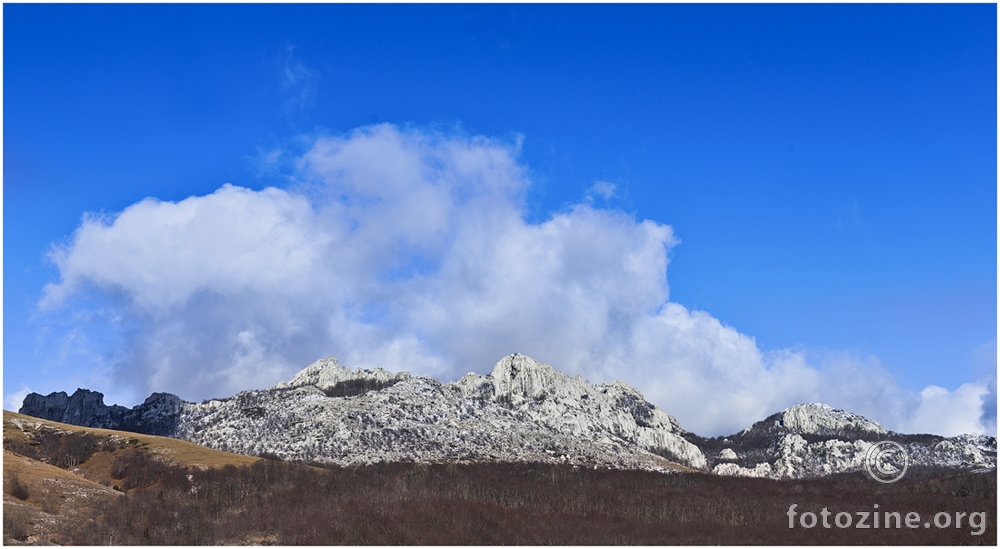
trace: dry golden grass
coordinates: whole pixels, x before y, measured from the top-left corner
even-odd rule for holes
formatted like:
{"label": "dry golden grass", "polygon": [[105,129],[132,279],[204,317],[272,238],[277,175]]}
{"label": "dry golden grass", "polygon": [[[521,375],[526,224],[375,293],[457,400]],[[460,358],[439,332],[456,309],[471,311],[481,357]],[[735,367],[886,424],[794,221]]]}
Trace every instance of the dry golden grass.
{"label": "dry golden grass", "polygon": [[[129,446],[149,452],[161,459],[182,465],[204,468],[222,467],[226,465],[243,466],[252,464],[260,458],[215,450],[177,439],[166,437],[139,434],[121,431],[76,426],[37,418],[4,410],[3,436],[5,441],[14,440],[28,443],[33,435],[48,430],[52,430],[66,433],[89,434],[108,440],[124,440]],[[96,472],[100,470],[101,463],[87,463],[80,467],[84,471],[92,467]]]}
{"label": "dry golden grass", "polygon": [[[66,533],[80,530],[92,517],[91,509],[105,505],[123,494],[108,487],[88,480],[80,476],[30,458],[4,451],[3,456],[4,492],[4,542],[34,544],[67,543],[73,540]],[[11,494],[14,479],[25,487],[28,496],[23,500]]]}
{"label": "dry golden grass", "polygon": [[172,438],[77,426],[40,419],[4,410],[3,430],[5,446],[29,448],[38,445],[39,436],[51,433],[93,436],[121,450],[95,452],[85,461],[67,470],[6,450],[3,454],[4,500],[4,523],[3,540],[5,544],[61,544],[73,542],[72,533],[80,531],[93,521],[96,509],[106,508],[110,501],[123,495],[112,487],[117,483],[110,472],[120,451],[130,449],[146,452],[160,460],[186,467],[208,469],[232,465],[237,467],[250,465],[261,458],[218,451]]}

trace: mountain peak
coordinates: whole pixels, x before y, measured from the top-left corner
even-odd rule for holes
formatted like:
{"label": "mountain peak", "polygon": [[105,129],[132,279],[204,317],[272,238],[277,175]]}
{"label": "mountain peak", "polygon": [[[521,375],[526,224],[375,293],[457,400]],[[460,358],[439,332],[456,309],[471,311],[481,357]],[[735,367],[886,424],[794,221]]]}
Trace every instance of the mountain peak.
{"label": "mountain peak", "polygon": [[880,434],[886,434],[887,430],[877,422],[856,414],[843,411],[821,403],[798,403],[764,421],[773,420],[776,427],[782,427],[791,432],[799,434],[832,435],[841,434],[845,432]]}
{"label": "mountain peak", "polygon": [[358,368],[352,369],[340,365],[335,357],[327,357],[317,361],[303,369],[290,380],[276,385],[272,389],[292,389],[307,386],[314,386],[327,393],[338,393],[338,396],[345,396],[349,393],[353,392],[352,387],[368,390],[390,386],[399,381],[412,377],[409,373],[405,372],[394,374],[382,368],[368,369]]}
{"label": "mountain peak", "polygon": [[500,360],[494,367],[490,375],[497,395],[515,399],[536,399],[545,395],[565,393],[574,381],[585,383],[581,378],[573,378],[527,356],[515,353]]}

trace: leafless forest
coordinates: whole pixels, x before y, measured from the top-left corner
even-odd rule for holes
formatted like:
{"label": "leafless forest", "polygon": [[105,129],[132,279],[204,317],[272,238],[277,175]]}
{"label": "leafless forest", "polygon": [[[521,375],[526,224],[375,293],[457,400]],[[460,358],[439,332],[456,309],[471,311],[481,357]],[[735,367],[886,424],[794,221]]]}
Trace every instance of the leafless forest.
{"label": "leafless forest", "polygon": [[[91,509],[91,520],[61,538],[76,544],[172,545],[233,544],[444,544],[935,544],[996,544],[996,474],[942,475],[943,471],[916,470],[896,484],[881,485],[858,473],[804,481],[733,478],[691,473],[667,474],[535,464],[464,463],[433,464],[396,463],[354,468],[331,468],[263,459],[251,465],[199,468],[167,463],[127,444],[109,445],[92,436],[80,435],[48,435],[32,444],[9,442],[5,449],[68,469],[100,457],[110,464],[107,477],[121,496]],[[828,508],[831,513],[869,511],[876,502],[883,511],[917,512],[928,518],[939,512],[988,512],[985,533],[975,536],[969,528],[859,529],[788,527],[787,509],[795,502],[800,513]],[[5,477],[5,495],[25,500],[39,488]],[[14,543],[26,539],[26,526],[5,514],[4,538]]]}

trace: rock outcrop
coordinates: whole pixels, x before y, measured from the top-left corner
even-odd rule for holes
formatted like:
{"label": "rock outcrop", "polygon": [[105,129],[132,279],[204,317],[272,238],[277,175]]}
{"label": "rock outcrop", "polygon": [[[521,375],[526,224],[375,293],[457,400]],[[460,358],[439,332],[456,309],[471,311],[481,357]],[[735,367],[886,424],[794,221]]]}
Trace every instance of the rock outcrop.
{"label": "rock outcrop", "polygon": [[768,418],[751,427],[751,429],[763,430],[769,425],[778,431],[783,430],[802,435],[814,435],[843,436],[849,434],[860,436],[874,435],[881,436],[886,434],[887,430],[878,423],[858,415],[835,409],[825,404],[806,404],[800,403]]}
{"label": "rock outcrop", "polygon": [[455,383],[465,396],[504,405],[531,421],[566,435],[597,440],[619,439],[659,455],[667,456],[695,468],[705,468],[707,463],[700,450],[681,436],[685,433],[674,418],[647,402],[639,391],[620,381],[596,385],[591,385],[581,377],[571,377],[525,356],[514,354],[501,360],[490,375],[482,376],[470,373]]}
{"label": "rock outcrop", "polygon": [[57,392],[44,396],[34,393],[27,395],[19,412],[27,415],[74,425],[129,431],[162,436],[173,436],[177,428],[185,403],[177,396],[166,393],[154,393],[142,404],[130,409],[117,405],[108,406],[103,403],[103,393],[83,389],[79,389],[69,396],[64,392]]}

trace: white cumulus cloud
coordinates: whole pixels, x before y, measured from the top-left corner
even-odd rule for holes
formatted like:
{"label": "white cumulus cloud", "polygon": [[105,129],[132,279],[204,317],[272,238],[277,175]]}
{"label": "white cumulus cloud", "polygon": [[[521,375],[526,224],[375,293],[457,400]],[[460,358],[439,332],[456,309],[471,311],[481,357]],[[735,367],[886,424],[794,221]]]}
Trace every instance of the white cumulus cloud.
{"label": "white cumulus cloud", "polygon": [[[518,351],[593,382],[626,379],[691,430],[705,435],[728,434],[798,401],[821,401],[873,417],[891,428],[950,433],[956,429],[982,431],[984,384],[951,391],[930,387],[918,395],[899,389],[875,359],[796,350],[762,351],[753,339],[705,313],[669,301],[667,274],[671,249],[679,243],[670,226],[592,205],[592,195],[611,196],[613,185],[599,182],[577,203],[537,223],[527,222],[523,195],[531,183],[515,143],[377,125],[337,137],[318,137],[298,160],[292,188],[254,190],[226,184],[214,193],[174,202],[146,199],[113,216],[86,216],[69,243],[50,252],[61,279],[47,286],[40,305],[46,312],[81,306],[73,297],[94,292],[111,299],[125,320],[117,324],[123,348],[111,353],[115,383],[126,381],[138,391],[170,391],[192,401],[275,384],[319,357],[333,355],[351,367],[378,367],[454,379],[469,371],[487,372],[500,357]],[[934,411],[948,408],[948,419]]]}
{"label": "white cumulus cloud", "polygon": [[32,391],[26,384],[21,384],[21,388],[8,394],[4,400],[4,409],[7,410],[16,411],[20,409],[24,399]]}
{"label": "white cumulus cloud", "polygon": [[984,430],[981,417],[985,397],[990,393],[986,383],[965,383],[953,391],[937,386],[931,385],[921,391],[919,406],[902,424],[902,429],[907,432],[926,432],[951,436]]}

